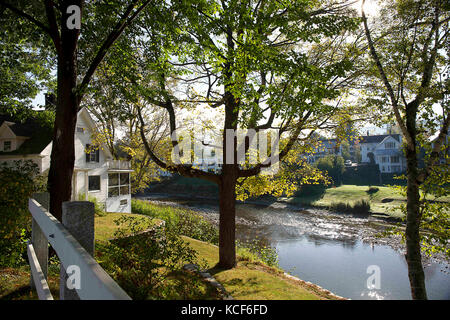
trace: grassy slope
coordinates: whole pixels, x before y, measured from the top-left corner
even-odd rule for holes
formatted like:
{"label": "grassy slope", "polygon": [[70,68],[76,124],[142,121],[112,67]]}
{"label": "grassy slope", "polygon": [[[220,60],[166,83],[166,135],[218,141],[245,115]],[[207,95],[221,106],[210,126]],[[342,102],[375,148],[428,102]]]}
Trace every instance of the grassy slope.
{"label": "grassy slope", "polygon": [[183,237],[199,254],[199,256],[205,259],[211,269],[209,271],[225,288],[235,299],[244,300],[254,300],[258,299],[265,300],[316,300],[329,298],[318,292],[315,292],[311,289],[290,280],[283,276],[281,271],[274,268],[271,268],[256,262],[239,261],[236,268],[229,270],[220,270],[214,268],[218,261],[219,255],[217,246],[213,245],[187,237]]}
{"label": "grassy slope", "polygon": [[[210,269],[211,274],[216,278],[235,299],[278,299],[315,300],[324,298],[320,293],[316,293],[311,290],[289,280],[283,277],[279,270],[255,263],[240,261],[237,268],[230,270],[223,271],[215,269]],[[183,237],[198,253],[199,259],[204,259],[210,268],[217,264],[218,260],[218,247],[204,242],[187,237]],[[96,239],[101,240],[111,239],[117,227],[112,222],[123,214],[111,213],[103,217],[96,217]]]}

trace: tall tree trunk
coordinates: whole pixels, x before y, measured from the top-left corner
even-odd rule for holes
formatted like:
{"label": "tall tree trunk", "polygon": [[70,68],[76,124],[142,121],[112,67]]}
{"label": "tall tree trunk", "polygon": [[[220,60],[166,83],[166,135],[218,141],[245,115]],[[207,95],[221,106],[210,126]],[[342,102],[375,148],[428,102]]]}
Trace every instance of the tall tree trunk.
{"label": "tall tree trunk", "polygon": [[[219,186],[219,211],[220,215],[219,228],[219,260],[218,267],[228,269],[235,267],[236,263],[235,232],[235,206],[236,196],[235,192],[236,176],[224,169],[225,171]],[[233,169],[234,165],[224,165],[224,167],[231,167],[229,171],[234,171]]]}
{"label": "tall tree trunk", "polygon": [[58,55],[57,80],[57,94],[56,115],[54,127],[54,132],[48,183],[48,187],[50,194],[50,212],[59,220],[61,220],[62,214],[62,203],[65,201],[70,201],[72,190],[72,177],[75,158],[74,137],[79,101],[76,90],[77,86],[77,58],[76,51],[78,39],[78,30],[69,30],[63,26],[61,37],[61,50]]}
{"label": "tall tree trunk", "polygon": [[406,259],[408,267],[408,274],[410,283],[412,299],[417,300],[422,300],[427,299],[424,274],[421,257],[420,236],[419,232],[421,220],[420,203],[420,193],[418,177],[418,165],[416,139],[416,123],[418,104],[414,101],[407,105],[406,112],[406,128],[412,140],[407,146],[406,150],[407,172],[407,210],[406,229],[405,233],[406,237]]}
{"label": "tall tree trunk", "polygon": [[418,170],[416,153],[409,150],[407,152],[407,168],[408,172],[407,177],[407,211],[406,236],[406,259],[408,267],[408,274],[410,283],[412,299],[418,299],[422,300],[427,298],[425,283],[425,278],[422,263],[421,256],[420,237],[419,233],[421,217],[420,216],[420,200],[419,185],[417,181]]}

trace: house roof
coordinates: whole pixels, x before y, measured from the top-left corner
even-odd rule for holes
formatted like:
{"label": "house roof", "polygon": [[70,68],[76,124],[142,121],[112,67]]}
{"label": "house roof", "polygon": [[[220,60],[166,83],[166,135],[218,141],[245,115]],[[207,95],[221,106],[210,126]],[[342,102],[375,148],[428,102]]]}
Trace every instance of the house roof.
{"label": "house roof", "polygon": [[[29,137],[18,149],[8,152],[4,152],[0,151],[0,155],[31,154],[39,154],[52,142],[53,136],[53,128],[44,125],[36,119],[30,117],[24,121],[21,121],[7,114],[0,114],[0,128],[6,120],[8,126],[13,132],[17,136]],[[91,130],[95,131],[98,130],[95,122],[92,118],[88,110],[84,107],[78,111],[78,116],[82,116]],[[106,155],[107,158],[112,158],[112,155],[107,147],[103,146],[102,150]]]}
{"label": "house roof", "polygon": [[396,140],[396,141],[400,142],[400,134],[391,134],[389,135],[379,135],[365,136],[361,136],[360,139],[360,143],[380,143],[385,139],[390,136]]}
{"label": "house roof", "polygon": [[39,122],[38,120],[31,118],[21,121],[9,115],[0,114],[0,127],[6,121],[9,128],[16,136],[29,137],[19,148],[19,149],[8,152],[0,152],[0,155],[29,154],[40,154],[52,140],[53,130]]}

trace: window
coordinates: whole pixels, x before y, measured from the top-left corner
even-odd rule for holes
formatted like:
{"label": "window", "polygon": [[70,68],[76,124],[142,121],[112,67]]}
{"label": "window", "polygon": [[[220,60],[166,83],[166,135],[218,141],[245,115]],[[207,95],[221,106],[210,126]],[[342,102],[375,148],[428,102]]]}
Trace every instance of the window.
{"label": "window", "polygon": [[395,143],[393,142],[386,142],[385,145],[385,149],[394,149],[395,147]]}
{"label": "window", "polygon": [[100,189],[100,176],[98,175],[94,176],[90,176],[88,177],[89,181],[87,182],[89,183],[88,190],[91,191],[99,191]]}
{"label": "window", "polygon": [[124,200],[120,200],[120,205],[127,205],[128,204],[128,200],[126,199],[122,199]]}
{"label": "window", "polygon": [[11,149],[11,141],[4,141],[3,151],[10,151]]}
{"label": "window", "polygon": [[399,156],[391,156],[391,163],[399,163]]}
{"label": "window", "polygon": [[121,195],[126,195],[130,194],[130,180],[129,173],[109,173],[108,176],[108,197],[113,197]]}
{"label": "window", "polygon": [[211,150],[211,156],[214,157],[215,155],[215,150]]}
{"label": "window", "polygon": [[92,162],[99,162],[99,149],[93,150],[89,150],[91,149],[91,145],[89,144],[86,145],[86,150],[91,152],[86,152],[86,161],[87,163]]}
{"label": "window", "polygon": [[382,163],[384,163],[388,162],[388,158],[383,156],[381,160]]}
{"label": "window", "polygon": [[84,128],[82,127],[77,127],[77,132],[80,133],[84,133]]}

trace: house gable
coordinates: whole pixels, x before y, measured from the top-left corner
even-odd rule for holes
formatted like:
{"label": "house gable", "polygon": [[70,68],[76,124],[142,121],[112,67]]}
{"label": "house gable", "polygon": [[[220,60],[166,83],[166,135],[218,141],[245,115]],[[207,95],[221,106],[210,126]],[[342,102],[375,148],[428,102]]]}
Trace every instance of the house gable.
{"label": "house gable", "polygon": [[393,137],[391,136],[387,136],[377,145],[376,149],[398,149],[399,147],[399,141]]}
{"label": "house gable", "polygon": [[[11,156],[14,155],[19,155],[22,157],[26,155],[38,155],[42,152],[52,139],[52,129],[46,127],[35,119],[29,118],[22,122],[18,121],[7,115],[0,115],[0,156],[5,155]],[[7,142],[8,150],[5,150],[5,142]]]}
{"label": "house gable", "polygon": [[[86,163],[86,156],[85,149],[88,144],[92,144],[92,135],[99,132],[95,122],[90,115],[86,108],[82,108],[78,113],[75,133],[76,157],[76,166],[81,167],[85,167],[81,164]],[[102,144],[99,148],[99,157],[100,155],[99,163],[105,162],[113,157],[106,145]]]}

